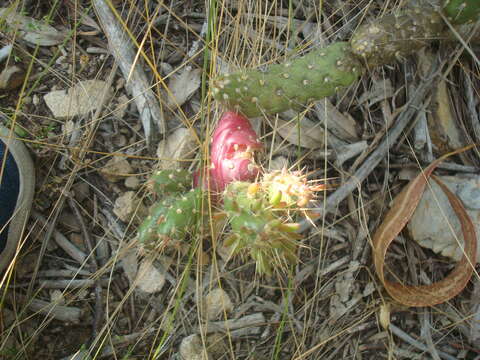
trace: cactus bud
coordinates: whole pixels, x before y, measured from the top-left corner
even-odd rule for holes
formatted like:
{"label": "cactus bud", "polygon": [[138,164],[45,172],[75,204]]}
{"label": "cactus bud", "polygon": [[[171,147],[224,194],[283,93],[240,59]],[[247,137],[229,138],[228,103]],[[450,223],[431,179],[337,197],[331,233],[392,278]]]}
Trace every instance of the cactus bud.
{"label": "cactus bud", "polygon": [[222,192],[226,185],[235,180],[242,181],[246,181],[253,180],[259,174],[260,170],[254,161],[254,153],[263,147],[251,125],[247,118],[234,112],[226,112],[221,118],[213,134],[211,148],[211,164],[212,168],[210,174],[214,181],[209,185],[213,185],[218,192]]}

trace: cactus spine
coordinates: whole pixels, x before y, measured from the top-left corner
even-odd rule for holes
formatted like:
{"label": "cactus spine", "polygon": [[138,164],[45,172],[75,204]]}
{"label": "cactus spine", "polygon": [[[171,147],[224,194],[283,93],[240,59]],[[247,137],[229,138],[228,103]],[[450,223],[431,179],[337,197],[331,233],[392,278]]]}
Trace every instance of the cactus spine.
{"label": "cactus spine", "polygon": [[271,274],[273,268],[284,268],[287,264],[296,264],[297,260],[298,239],[302,237],[296,233],[299,225],[292,221],[300,214],[304,214],[304,209],[312,198],[316,187],[309,185],[300,173],[284,170],[265,174],[262,180],[256,183],[240,182],[233,182],[228,185],[224,194],[224,208],[231,227],[231,232],[224,244],[230,247],[232,255],[247,253],[255,260],[257,272],[261,274]]}

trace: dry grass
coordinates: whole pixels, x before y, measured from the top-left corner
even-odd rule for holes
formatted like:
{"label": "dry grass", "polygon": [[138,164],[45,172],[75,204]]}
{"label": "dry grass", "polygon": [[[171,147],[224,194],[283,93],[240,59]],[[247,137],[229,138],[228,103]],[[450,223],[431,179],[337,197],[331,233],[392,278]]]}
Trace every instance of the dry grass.
{"label": "dry grass", "polygon": [[[446,304],[427,309],[403,308],[392,303],[382,290],[373,271],[369,239],[401,183],[396,180],[403,159],[415,167],[417,158],[424,164],[429,158],[403,139],[357,191],[340,204],[336,213],[323,217],[306,231],[298,266],[269,278],[256,276],[251,259],[236,258],[226,264],[218,254],[220,239],[193,235],[190,243],[168,248],[154,261],[167,277],[163,289],[152,295],[135,290],[125,271],[124,259],[138,255],[134,232],[144,214],[140,210],[123,223],[113,213],[115,199],[128,190],[123,181],[114,184],[100,174],[105,163],[115,155],[128,159],[135,177],[143,184],[159,160],[154,147],[148,148],[131,99],[126,114],[120,118],[113,112],[121,95],[127,93],[112,57],[88,52],[88,47],[108,48],[104,35],[78,19],[85,13],[97,20],[89,1],[70,0],[65,2],[10,2],[37,19],[50,14],[51,24],[71,29],[69,40],[62,46],[31,48],[21,41],[5,37],[4,42],[14,41],[15,51],[27,70],[27,80],[21,89],[6,93],[0,98],[2,118],[13,124],[34,155],[38,177],[35,207],[36,214],[29,223],[26,239],[12,269],[3,277],[0,352],[5,359],[61,359],[82,349],[94,359],[180,359],[179,346],[183,338],[196,333],[211,359],[425,359],[454,358],[473,359],[478,357],[477,313],[478,283],[477,277],[460,296]],[[208,80],[223,71],[268,65],[308,51],[311,47],[347,39],[360,23],[401,6],[400,2],[286,0],[282,1],[248,0],[164,1],[111,1],[123,19],[123,25],[138,47],[138,60],[148,71],[166,120],[192,130],[198,147],[193,155],[181,160],[194,170],[207,158],[208,138],[222,109],[208,94]],[[340,111],[353,117],[363,138],[372,144],[360,157],[365,157],[405,103],[408,88],[418,82],[417,65],[424,62],[419,58],[370,71],[355,85],[331,99]],[[262,165],[266,167],[280,154],[288,158],[290,166],[305,169],[317,178],[348,178],[362,161],[355,157],[339,168],[324,155],[330,146],[310,151],[282,140],[278,132],[277,117],[260,118],[262,136],[267,149]],[[82,79],[104,79],[116,87],[114,97],[99,111],[73,120],[73,133],[67,133],[65,121],[54,119],[41,97],[54,88],[68,88]],[[390,264],[404,281],[430,281],[442,277],[449,268],[444,259],[403,238],[393,246]],[[457,115],[468,113],[463,80],[478,99],[479,63],[468,56],[448,62],[454,67],[446,79],[454,109]],[[218,286],[226,291],[234,303],[233,311],[224,311],[217,321],[261,314],[263,321],[235,330],[211,331],[220,325],[205,321],[205,295]],[[170,100],[169,82],[186,67],[202,69],[201,86],[181,108]],[[74,258],[57,244],[62,233],[88,257]],[[47,304],[63,305],[72,319],[79,313],[77,322],[52,317]],[[155,200],[142,185],[134,190],[146,206]],[[480,140],[467,121],[461,119],[467,142]],[[393,93],[383,97],[388,81],[393,85]],[[314,107],[302,114],[314,120]],[[479,165],[478,156],[469,159],[471,165]],[[388,331],[382,325],[386,322],[395,325]],[[328,132],[320,141],[330,144]],[[419,350],[416,341],[426,346]]]}

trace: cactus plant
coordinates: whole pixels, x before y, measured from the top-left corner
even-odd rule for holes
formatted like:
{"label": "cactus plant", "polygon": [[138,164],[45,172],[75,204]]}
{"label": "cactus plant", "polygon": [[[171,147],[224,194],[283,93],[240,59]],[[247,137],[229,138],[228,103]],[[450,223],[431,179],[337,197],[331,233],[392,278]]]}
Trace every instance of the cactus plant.
{"label": "cactus plant", "polygon": [[456,25],[473,22],[477,20],[480,16],[480,1],[476,0],[447,0],[444,6],[443,11],[448,19],[451,23]]}
{"label": "cactus plant", "polygon": [[400,59],[427,45],[429,41],[439,37],[444,26],[443,22],[439,13],[435,11],[430,7],[415,7],[401,12],[384,16],[370,23],[359,27],[353,35],[350,42],[353,53],[363,59],[368,67],[378,66],[388,64],[398,59]]}
{"label": "cactus plant", "polygon": [[221,76],[212,82],[213,86],[212,92],[215,99],[222,101],[230,108],[241,112],[248,117],[258,116],[262,114],[279,112],[292,108],[298,108],[314,100],[334,94],[340,88],[350,85],[359,78],[362,73],[362,66],[351,52],[349,44],[345,42],[338,42],[320,50],[313,51],[306,55],[281,64],[272,65],[264,71],[256,70],[247,70]]}
{"label": "cactus plant", "polygon": [[298,228],[298,224],[290,222],[286,219],[279,217],[274,208],[270,206],[263,190],[258,184],[238,181],[229,184],[225,190],[224,201],[224,208],[231,227],[230,233],[224,244],[230,248],[232,255],[247,253],[255,260],[257,272],[261,274],[271,274],[274,266],[291,264],[297,261],[296,253],[298,245],[297,241],[301,236],[295,232]]}
{"label": "cactus plant", "polygon": [[[428,44],[432,40],[438,39],[446,27],[439,12],[432,6],[425,4],[384,16],[366,25],[360,26],[354,33],[349,43],[343,42],[334,43],[324,48],[314,50],[305,56],[290,60],[282,64],[272,65],[265,70],[245,70],[230,74],[222,75],[212,81],[212,96],[230,108],[241,112],[247,116],[256,116],[284,111],[288,109],[300,109],[308,103],[336,93],[339,89],[355,82],[363,72],[365,67],[369,68],[390,63],[397,59],[402,59]],[[453,24],[458,24],[474,21],[480,17],[480,0],[447,0],[443,11]]]}
{"label": "cactus plant", "polygon": [[323,186],[313,186],[307,183],[306,177],[299,172],[292,172],[284,170],[265,174],[260,181],[252,183],[235,181],[229,184],[224,193],[224,209],[231,228],[230,234],[224,244],[230,247],[232,255],[247,253],[255,260],[257,272],[261,274],[271,274],[272,268],[297,262],[297,250],[301,236],[296,232],[300,226],[294,222],[297,215],[305,215],[305,208],[313,197],[314,192],[324,188]]}
{"label": "cactus plant", "polygon": [[158,195],[162,195],[181,192],[185,192],[192,187],[192,175],[189,171],[182,169],[167,169],[157,171],[152,175],[148,183],[148,185],[153,192]]}
{"label": "cactus plant", "polygon": [[151,210],[150,213],[138,229],[138,241],[143,247],[151,249],[155,247],[164,240],[169,240],[174,238],[178,240],[183,239],[197,225],[201,212],[201,205],[203,197],[203,190],[198,188],[185,193],[181,193],[168,196],[161,202],[154,205]]}

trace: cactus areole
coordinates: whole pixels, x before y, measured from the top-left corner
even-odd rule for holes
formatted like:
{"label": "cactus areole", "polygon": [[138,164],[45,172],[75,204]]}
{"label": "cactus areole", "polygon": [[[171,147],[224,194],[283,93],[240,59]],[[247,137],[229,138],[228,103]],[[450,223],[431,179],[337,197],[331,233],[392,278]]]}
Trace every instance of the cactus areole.
{"label": "cactus areole", "polygon": [[257,135],[248,119],[241,115],[232,111],[228,111],[223,114],[212,136],[211,151],[211,165],[210,176],[212,179],[210,182],[211,186],[215,191],[220,192],[232,181],[249,181],[254,180],[260,171],[259,167],[255,164],[254,156],[255,152],[260,150],[264,147],[258,139]]}

